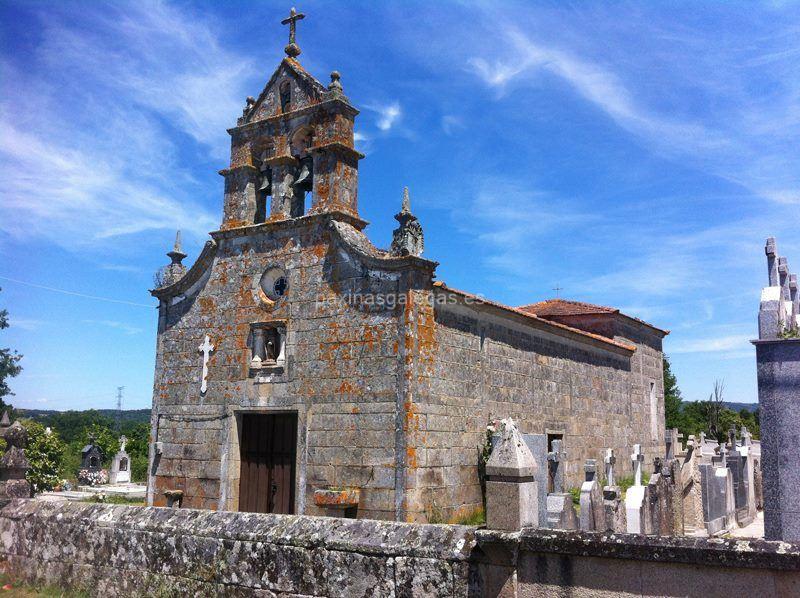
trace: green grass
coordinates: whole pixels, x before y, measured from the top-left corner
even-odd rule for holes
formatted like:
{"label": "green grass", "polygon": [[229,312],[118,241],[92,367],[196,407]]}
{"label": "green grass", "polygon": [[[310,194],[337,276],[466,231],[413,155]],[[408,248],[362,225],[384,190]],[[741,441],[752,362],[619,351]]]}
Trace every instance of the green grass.
{"label": "green grass", "polygon": [[102,497],[99,495],[95,495],[80,502],[124,505],[137,506],[146,506],[145,500],[140,498],[133,498],[116,495],[106,495]]}
{"label": "green grass", "polygon": [[[53,586],[42,586],[25,584],[12,581],[10,577],[6,574],[0,574],[0,587],[5,588],[0,591],[0,595],[17,598],[30,598],[34,597],[51,598],[89,598],[90,594],[86,592],[66,590]],[[6,586],[10,586],[10,589],[5,589]]]}
{"label": "green grass", "polygon": [[470,512],[459,516],[451,520],[449,523],[459,525],[480,526],[485,524],[485,513],[482,507],[478,507]]}

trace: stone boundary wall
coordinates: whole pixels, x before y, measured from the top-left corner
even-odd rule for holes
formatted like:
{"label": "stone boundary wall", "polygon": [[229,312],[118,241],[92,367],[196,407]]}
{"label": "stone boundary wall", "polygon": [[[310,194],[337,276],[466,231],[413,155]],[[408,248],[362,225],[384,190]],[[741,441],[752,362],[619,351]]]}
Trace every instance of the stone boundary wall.
{"label": "stone boundary wall", "polygon": [[502,533],[463,526],[415,524],[376,521],[77,503],[55,503],[16,499],[0,510],[0,562],[12,579],[84,590],[94,596],[328,596],[332,597],[401,596],[593,596],[644,595],[728,597],[745,589],[752,596],[800,596],[800,545],[759,540],[729,540],[653,537],[542,530]]}

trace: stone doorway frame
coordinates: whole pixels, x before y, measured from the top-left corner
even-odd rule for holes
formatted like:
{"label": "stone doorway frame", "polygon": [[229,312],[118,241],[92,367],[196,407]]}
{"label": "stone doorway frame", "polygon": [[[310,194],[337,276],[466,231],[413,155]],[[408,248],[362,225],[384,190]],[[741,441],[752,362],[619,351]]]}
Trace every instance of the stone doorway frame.
{"label": "stone doorway frame", "polygon": [[229,410],[228,425],[221,451],[221,476],[219,509],[239,512],[239,491],[241,464],[240,457],[243,414],[252,414],[268,415],[275,414],[292,414],[296,416],[297,426],[296,434],[297,442],[295,457],[295,484],[294,513],[300,515],[304,514],[306,501],[305,491],[306,481],[306,410],[300,406],[296,408],[261,406],[230,406]]}

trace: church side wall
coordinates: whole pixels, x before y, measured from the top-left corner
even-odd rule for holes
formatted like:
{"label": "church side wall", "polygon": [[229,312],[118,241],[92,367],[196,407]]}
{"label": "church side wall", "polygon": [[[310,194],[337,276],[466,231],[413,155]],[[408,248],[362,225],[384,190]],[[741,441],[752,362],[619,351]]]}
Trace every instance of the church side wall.
{"label": "church side wall", "polygon": [[[246,237],[229,235],[218,240],[219,248],[208,280],[196,293],[170,309],[165,330],[160,334],[154,398],[154,440],[162,443],[163,453],[154,459],[151,504],[165,505],[164,490],[181,488],[185,494],[184,506],[238,510],[241,416],[249,412],[297,412],[296,512],[323,514],[314,504],[313,490],[330,486],[355,486],[361,488],[360,517],[395,518],[395,421],[399,359],[399,307],[375,309],[355,306],[342,301],[348,293],[382,289],[384,293],[395,292],[400,276],[372,276],[336,245],[325,228],[308,224],[291,227],[268,227]],[[286,359],[284,371],[260,383],[249,369],[250,351],[248,340],[251,322],[286,321]],[[256,290],[261,274],[273,265],[285,269],[290,284],[286,295],[270,308],[259,302]],[[200,394],[202,358],[197,349],[207,333],[214,348],[208,366],[208,392]]]}
{"label": "church side wall", "polygon": [[[477,467],[479,450],[485,441],[486,425],[493,420],[513,416],[525,433],[563,434],[567,458],[565,482],[566,487],[578,486],[583,479],[583,464],[586,458],[602,459],[605,448],[614,448],[624,476],[632,470],[628,457],[634,443],[641,442],[646,447],[650,432],[650,416],[637,392],[637,359],[591,348],[577,342],[544,333],[463,305],[437,305],[435,312],[435,357],[431,374],[420,381],[417,392],[424,443],[418,450],[418,512],[432,511],[451,519],[469,512],[482,504]],[[656,453],[648,453],[648,467]]]}

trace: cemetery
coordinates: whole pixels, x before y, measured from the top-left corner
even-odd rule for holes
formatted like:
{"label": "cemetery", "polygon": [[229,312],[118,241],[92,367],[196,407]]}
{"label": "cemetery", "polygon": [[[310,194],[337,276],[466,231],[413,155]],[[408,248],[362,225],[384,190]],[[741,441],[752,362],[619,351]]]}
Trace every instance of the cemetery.
{"label": "cemetery", "polygon": [[[34,454],[25,425],[4,413],[0,425],[0,572],[17,582],[95,596],[425,597],[640,596],[800,596],[800,299],[796,278],[772,237],[766,241],[767,284],[761,292],[755,347],[761,430],[740,425],[688,434],[666,424],[663,340],[670,332],[614,308],[557,298],[513,308],[435,281],[438,263],[423,256],[423,231],[405,187],[390,249],[379,249],[367,238],[357,202],[360,152],[354,148],[357,110],[349,101],[337,70],[325,86],[301,66],[295,28],[304,15],[291,8],[286,54],[258,97],[248,97],[231,135],[231,165],[224,170],[223,222],[188,269],[179,232],[150,294],[158,301],[157,341],[148,451],[146,483],[134,482],[131,440],[117,429],[111,451],[92,433],[81,449],[76,486],[43,491],[28,480]],[[374,296],[403,298],[391,306],[363,301]]]}

